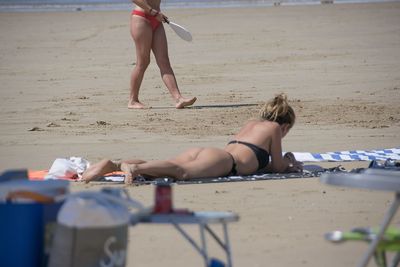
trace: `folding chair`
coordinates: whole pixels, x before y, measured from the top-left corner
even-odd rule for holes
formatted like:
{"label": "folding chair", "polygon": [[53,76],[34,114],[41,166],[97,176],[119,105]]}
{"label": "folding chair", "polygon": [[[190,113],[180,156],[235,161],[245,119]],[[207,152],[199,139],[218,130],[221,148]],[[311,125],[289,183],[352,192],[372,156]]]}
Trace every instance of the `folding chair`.
{"label": "folding chair", "polygon": [[[374,258],[377,266],[382,267],[388,267],[387,263],[387,252],[395,253],[394,257],[390,266],[389,267],[396,267],[400,262],[400,229],[391,227],[386,229],[386,230],[382,238],[376,247],[374,254]],[[339,243],[347,241],[359,241],[371,243],[372,241],[376,239],[379,228],[355,228],[348,232],[334,231],[326,234],[325,237],[327,240],[335,243]]]}
{"label": "folding chair", "polygon": [[[329,239],[334,239],[335,235],[338,240],[343,239],[354,240],[359,239],[369,241],[369,246],[367,251],[361,261],[358,267],[366,267],[371,257],[375,254],[375,258],[378,262],[378,266],[386,266],[386,261],[385,252],[391,249],[395,249],[398,253],[399,240],[397,236],[392,234],[397,232],[393,230],[387,231],[389,225],[400,205],[400,171],[380,169],[368,169],[362,173],[330,173],[322,174],[320,181],[327,184],[341,186],[378,190],[390,191],[395,193],[395,199],[387,211],[379,228],[372,231],[367,229],[362,231],[351,231],[350,233],[340,234],[338,231],[336,234],[332,233],[328,234]],[[394,262],[398,261],[399,256],[396,254]],[[394,239],[388,243],[389,237]]]}

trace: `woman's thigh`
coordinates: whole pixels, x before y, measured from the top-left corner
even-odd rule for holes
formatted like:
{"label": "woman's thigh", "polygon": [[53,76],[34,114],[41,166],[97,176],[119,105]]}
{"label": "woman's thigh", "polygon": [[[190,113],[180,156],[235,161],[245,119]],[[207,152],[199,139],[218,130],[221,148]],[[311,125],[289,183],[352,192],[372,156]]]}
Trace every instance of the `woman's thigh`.
{"label": "woman's thigh", "polygon": [[131,25],[130,29],[131,35],[135,43],[136,51],[136,55],[139,60],[142,57],[147,57],[146,59],[150,57],[150,52],[152,48],[153,33],[150,25],[146,20],[145,18],[138,16],[133,15],[132,17],[131,15]]}
{"label": "woman's thigh", "polygon": [[152,49],[155,57],[158,63],[169,64],[168,46],[167,41],[165,30],[163,25],[161,24],[156,30],[153,35],[152,45]]}
{"label": "woman's thigh", "polygon": [[176,162],[185,170],[188,179],[193,178],[199,178],[214,177],[223,176],[227,175],[230,171],[232,167],[233,162],[232,158],[229,153],[221,149],[215,148],[196,148],[198,149],[188,150],[188,154],[187,161]]}
{"label": "woman's thigh", "polygon": [[189,162],[195,160],[198,156],[198,154],[205,148],[198,147],[194,147],[196,148],[190,148],[181,153],[170,160],[172,162],[178,165],[181,165]]}

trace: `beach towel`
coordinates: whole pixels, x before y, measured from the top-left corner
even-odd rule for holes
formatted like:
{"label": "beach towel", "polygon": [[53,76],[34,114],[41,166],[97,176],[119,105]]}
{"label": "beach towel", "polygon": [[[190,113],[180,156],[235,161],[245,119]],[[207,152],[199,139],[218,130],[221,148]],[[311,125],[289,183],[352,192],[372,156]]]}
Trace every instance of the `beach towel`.
{"label": "beach towel", "polygon": [[349,161],[374,161],[372,160],[384,161],[389,159],[396,160],[400,160],[400,148],[390,148],[392,149],[370,150],[356,150],[346,151],[332,152],[320,153],[298,152],[293,152],[297,160],[303,162],[321,162],[326,161],[330,162]]}
{"label": "beach towel", "polygon": [[[178,184],[190,184],[211,183],[232,182],[249,181],[268,180],[302,178],[319,177],[322,173],[326,172],[347,171],[339,165],[332,168],[324,168],[318,165],[313,165],[309,164],[304,166],[304,169],[302,173],[257,173],[253,175],[243,176],[237,176],[239,175],[232,176],[209,178],[199,178],[193,179],[186,181],[175,181],[171,178],[161,178],[169,182],[174,182]],[[105,175],[97,181],[100,182],[117,182],[121,183],[124,182],[124,173],[120,171],[116,172],[113,172]],[[45,170],[38,171],[32,170],[28,171],[28,176],[30,180],[40,180],[47,179],[49,173]],[[151,184],[155,183],[155,180],[147,180],[141,176],[136,176],[134,182],[134,184],[138,185]],[[79,179],[67,179],[72,180],[79,181]]]}
{"label": "beach towel", "polygon": [[[321,153],[299,152],[295,152],[293,153],[298,161],[305,162],[324,162],[328,161],[332,162],[349,161],[368,161],[375,162],[384,161],[387,166],[389,161],[400,161],[400,148],[391,148],[393,149],[369,150],[362,150],[346,151]],[[326,170],[318,165],[309,165],[305,164],[303,173],[291,173],[287,174],[269,173],[263,173],[247,176],[234,176],[224,177],[206,178],[192,179],[189,181],[176,181],[180,184],[207,183],[227,182],[248,181],[282,179],[296,178],[319,177],[323,172],[332,171],[345,171],[340,165]],[[50,175],[47,170],[30,170],[28,173],[30,180],[57,179],[65,179],[79,181],[80,175],[74,175],[70,176],[66,175],[57,177]],[[122,172],[114,172],[104,176],[100,181],[107,182],[123,182],[124,176]],[[153,183],[153,181],[148,181],[141,177],[137,177],[135,181],[136,184],[146,184]],[[89,166],[89,162],[81,158],[71,157],[70,160],[75,164],[77,158],[85,166]],[[75,171],[79,174],[83,172],[81,163],[79,170]],[[68,168],[70,164],[65,164]],[[59,164],[52,163],[55,165],[59,166]],[[374,164],[377,166],[380,164]]]}
{"label": "beach towel", "polygon": [[[252,175],[242,176],[234,175],[236,176],[231,176],[208,178],[199,178],[183,181],[175,180],[171,178],[146,179],[141,176],[136,176],[132,184],[137,185],[155,184],[161,180],[165,182],[180,184],[182,185],[187,184],[198,184],[213,183],[234,182],[256,181],[271,180],[279,180],[290,179],[307,178],[320,177],[323,173],[342,172],[362,172],[368,168],[359,168],[347,170],[340,165],[330,168],[324,168],[318,165],[306,164],[302,173],[257,173]],[[369,164],[369,168],[373,168],[396,170],[400,171],[400,162],[389,160],[383,162],[373,161]],[[105,175],[98,180],[93,182],[109,182],[124,183],[124,172],[114,172]],[[48,174],[44,171],[29,171],[30,179],[42,179]]]}
{"label": "beach towel", "polygon": [[[171,183],[182,184],[180,185],[189,184],[220,183],[227,182],[263,181],[264,180],[281,180],[285,179],[308,178],[319,177],[324,173],[335,173],[342,172],[353,173],[361,173],[369,169],[384,169],[392,171],[400,171],[400,161],[397,161],[390,159],[383,161],[372,160],[367,168],[358,168],[347,170],[340,165],[329,168],[324,168],[318,165],[309,164],[303,165],[303,172],[299,173],[258,173],[246,176],[230,176],[210,178],[197,178],[183,181],[175,180],[171,178],[162,178],[151,180],[147,180],[141,176],[135,177],[134,184],[136,185],[155,184],[161,181]],[[124,182],[124,175],[120,172],[105,175],[100,181]]]}
{"label": "beach towel", "polygon": [[[211,178],[198,178],[187,180],[175,180],[171,178],[161,178],[149,180],[144,178],[140,176],[135,177],[133,183],[136,185],[155,184],[161,181],[171,183],[182,184],[197,184],[212,183],[235,182],[253,181],[272,180],[292,179],[299,178],[306,178],[319,177],[322,173],[329,172],[342,172],[346,170],[340,166],[338,166],[331,168],[324,168],[318,165],[305,165],[303,172],[299,173],[259,173],[251,175],[243,176],[236,175],[234,176],[217,177]],[[104,182],[124,182],[124,174],[121,172],[114,172],[103,177],[97,181]]]}

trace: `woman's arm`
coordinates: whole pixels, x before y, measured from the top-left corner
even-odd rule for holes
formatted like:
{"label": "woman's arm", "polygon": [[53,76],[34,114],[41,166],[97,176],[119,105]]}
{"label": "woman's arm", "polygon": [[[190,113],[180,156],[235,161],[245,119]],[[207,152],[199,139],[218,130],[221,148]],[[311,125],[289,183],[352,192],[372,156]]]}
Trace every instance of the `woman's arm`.
{"label": "woman's arm", "polygon": [[270,149],[271,162],[268,165],[266,169],[269,171],[281,173],[282,172],[286,172],[291,165],[291,161],[290,158],[282,156],[282,133],[280,128],[277,124],[272,130],[271,142]]}
{"label": "woman's arm", "polygon": [[287,152],[286,154],[285,152],[284,158],[287,158],[289,161],[290,162],[288,167],[286,170],[286,172],[302,172],[303,168],[303,163],[296,160],[296,159],[293,153],[289,152]]}

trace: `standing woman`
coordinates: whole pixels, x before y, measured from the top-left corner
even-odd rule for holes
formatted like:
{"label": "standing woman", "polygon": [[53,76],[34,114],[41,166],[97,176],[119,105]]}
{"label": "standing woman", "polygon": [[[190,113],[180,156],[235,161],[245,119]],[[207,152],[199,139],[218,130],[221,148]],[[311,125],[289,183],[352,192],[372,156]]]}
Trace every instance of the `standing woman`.
{"label": "standing woman", "polygon": [[157,64],[160,70],[162,79],[175,102],[175,108],[180,109],[191,105],[196,101],[196,97],[188,98],[184,98],[181,94],[178,87],[175,76],[169,61],[167,41],[165,31],[162,23],[168,19],[160,10],[160,4],[161,0],[132,0],[136,6],[132,12],[130,32],[136,46],[136,65],[131,74],[130,87],[130,94],[128,108],[133,109],[142,109],[147,107],[139,101],[139,90],[146,70],[150,62],[150,51],[153,51]]}

